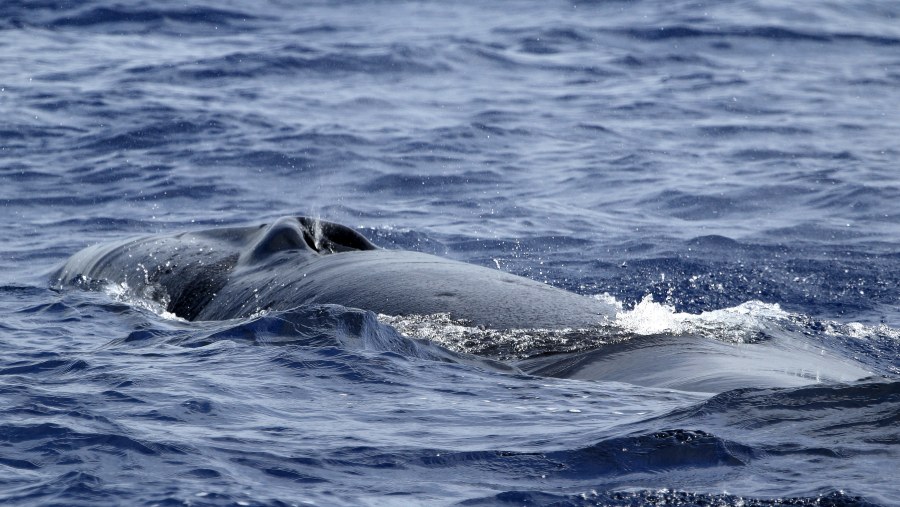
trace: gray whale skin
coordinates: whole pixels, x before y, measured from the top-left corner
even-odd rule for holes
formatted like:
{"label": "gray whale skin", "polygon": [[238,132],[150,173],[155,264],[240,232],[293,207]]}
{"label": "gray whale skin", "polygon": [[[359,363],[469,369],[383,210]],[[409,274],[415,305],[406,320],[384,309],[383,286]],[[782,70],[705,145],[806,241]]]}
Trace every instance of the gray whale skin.
{"label": "gray whale skin", "polygon": [[[615,309],[608,304],[501,271],[414,252],[380,249],[354,230],[339,224],[302,217],[284,217],[270,224],[143,237],[92,246],[78,252],[50,277],[54,286],[112,282],[127,285],[129,291],[164,304],[168,312],[189,320],[218,320],[247,317],[263,310],[286,310],[308,304],[335,304],[391,315],[427,315],[447,312],[451,318],[494,329],[538,329],[589,328],[615,316]],[[850,381],[871,375],[854,361],[837,356],[798,336],[772,336],[761,343],[733,344],[700,336],[638,336],[581,353],[547,355],[520,361],[514,365],[527,373],[566,378],[625,382],[638,385],[714,393],[744,387],[792,387],[825,381]]]}

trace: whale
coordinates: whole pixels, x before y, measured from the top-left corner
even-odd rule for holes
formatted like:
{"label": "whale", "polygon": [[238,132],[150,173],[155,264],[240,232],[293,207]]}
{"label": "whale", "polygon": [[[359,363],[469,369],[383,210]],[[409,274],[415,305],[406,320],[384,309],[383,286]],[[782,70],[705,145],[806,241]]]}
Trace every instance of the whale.
{"label": "whale", "polygon": [[51,276],[53,285],[113,283],[127,288],[132,294],[158,302],[170,313],[187,320],[219,320],[248,317],[263,311],[286,310],[303,305],[335,304],[393,316],[447,314],[453,320],[491,329],[589,327],[615,316],[615,309],[609,304],[502,271],[422,253],[379,248],[354,229],[332,222],[306,217],[284,217],[267,224],[138,237],[92,246],[75,254]]}
{"label": "whale", "polygon": [[[190,321],[243,319],[269,311],[285,311],[309,305],[337,305],[392,316],[446,315],[454,322],[487,330],[551,330],[592,329],[602,334],[601,327],[615,321],[617,308],[602,300],[584,296],[506,272],[423,253],[379,248],[354,229],[329,221],[300,216],[281,218],[266,224],[134,237],[88,247],[75,254],[51,274],[51,286],[97,288],[113,284],[140,298],[152,300],[173,315]],[[652,387],[711,393],[743,388],[795,387],[822,382],[849,382],[873,375],[859,363],[810,342],[807,338],[781,333],[755,343],[730,343],[701,335],[647,335],[604,344],[602,338],[587,351],[541,354],[509,362],[518,371],[532,375],[596,381],[611,381]]]}

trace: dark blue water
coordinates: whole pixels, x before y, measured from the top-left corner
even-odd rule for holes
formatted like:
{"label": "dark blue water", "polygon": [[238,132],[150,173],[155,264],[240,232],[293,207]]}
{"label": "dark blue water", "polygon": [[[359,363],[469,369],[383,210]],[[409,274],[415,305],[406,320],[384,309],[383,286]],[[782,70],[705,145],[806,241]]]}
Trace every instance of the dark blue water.
{"label": "dark blue water", "polygon": [[[560,2],[223,2],[6,0],[0,6],[0,208],[0,500],[4,505],[775,505],[900,505],[900,4],[889,2],[662,1]],[[376,315],[345,308],[301,308],[242,321],[187,323],[156,312],[152,305],[114,291],[50,290],[48,276],[52,269],[83,246],[138,234],[259,223],[288,214],[317,216],[356,227],[380,246],[422,251],[508,271],[622,305],[617,324],[631,334],[696,334],[727,341],[762,335],[792,336],[871,371],[869,380],[783,389],[741,389],[710,395],[605,382],[543,378],[504,371],[476,358],[448,360],[437,345],[425,352]],[[438,327],[429,337],[458,352],[478,352]],[[562,351],[552,342],[529,355]]]}

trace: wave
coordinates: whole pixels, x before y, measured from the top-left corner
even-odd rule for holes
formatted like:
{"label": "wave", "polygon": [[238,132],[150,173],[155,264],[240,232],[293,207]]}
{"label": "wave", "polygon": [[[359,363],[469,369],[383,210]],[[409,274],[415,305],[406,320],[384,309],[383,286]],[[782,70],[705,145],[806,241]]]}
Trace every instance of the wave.
{"label": "wave", "polygon": [[133,23],[137,24],[164,21],[168,21],[193,24],[227,25],[236,21],[254,20],[258,17],[245,12],[206,7],[189,7],[181,9],[128,9],[124,7],[95,7],[80,11],[71,15],[60,16],[44,25],[51,28],[56,28],[72,26],[88,26],[124,23]]}
{"label": "wave", "polygon": [[455,187],[463,187],[474,184],[479,185],[491,185],[496,184],[501,180],[496,173],[489,171],[470,171],[464,173],[448,175],[413,174],[407,172],[402,174],[386,174],[374,178],[364,187],[371,192],[407,193],[411,188],[424,187],[429,189],[429,193],[443,193]]}
{"label": "wave", "polygon": [[151,79],[177,83],[239,78],[260,78],[268,76],[295,76],[304,74],[336,77],[355,74],[376,76],[398,74],[430,74],[448,70],[448,66],[444,64],[427,48],[397,44],[386,47],[363,47],[323,50],[292,44],[254,52],[240,51],[220,56],[196,59],[184,63],[134,66],[125,70],[130,76],[125,81],[143,81]]}
{"label": "wave", "polygon": [[4,23],[0,24],[0,28],[16,29],[25,27],[58,30],[94,28],[123,32],[140,33],[171,30],[176,32],[178,25],[202,26],[213,32],[219,27],[240,27],[246,30],[251,23],[265,18],[246,12],[206,6],[198,6],[178,8],[153,8],[138,6],[117,5],[113,6],[82,6],[67,2],[45,1],[34,2],[6,1],[0,11]]}
{"label": "wave", "polygon": [[222,123],[214,119],[203,121],[174,120],[149,123],[139,128],[117,133],[106,132],[102,137],[96,136],[81,147],[98,153],[115,152],[126,150],[143,150],[164,147],[166,151],[174,149],[176,146],[190,143],[199,137],[219,136],[227,129]]}
{"label": "wave", "polygon": [[[890,464],[897,454],[892,448],[898,441],[898,408],[900,404],[900,381],[776,390],[738,389],[665,415],[633,423],[631,433],[604,439],[587,447],[529,455],[528,471],[544,474],[541,478],[565,478],[571,487],[543,492],[540,487],[502,492],[493,496],[462,501],[458,505],[649,505],[794,505],[873,506],[886,499],[869,493],[861,483],[847,490],[839,486],[858,460],[873,460],[872,471]],[[742,493],[722,493],[720,487],[686,490],[679,488],[646,489],[645,483],[684,484],[700,477],[717,477],[727,490],[738,490]],[[782,471],[802,467],[807,478],[804,483],[796,483]],[[763,484],[779,484],[782,494],[774,498]],[[880,490],[884,479],[875,474],[866,482]]]}
{"label": "wave", "polygon": [[820,507],[873,507],[877,505],[860,496],[851,495],[842,491],[833,491],[814,496],[765,499],[717,493],[704,494],[663,488],[655,490],[621,491],[599,492],[595,489],[577,494],[566,495],[557,493],[521,490],[504,492],[491,497],[463,501],[456,505],[471,507],[505,505],[528,505],[538,507],[575,507],[586,506],[637,507],[650,505],[659,506],[700,506],[721,507],[737,505],[747,507],[801,506]]}
{"label": "wave", "polygon": [[634,27],[610,30],[611,32],[626,35],[636,39],[656,41],[672,39],[709,38],[732,39],[743,39],[748,38],[778,41],[794,41],[823,43],[849,41],[857,41],[876,45],[889,46],[900,45],[900,38],[879,35],[849,32],[810,31],[774,25],[748,26],[735,26],[713,29],[696,27],[688,25],[670,25],[644,28]]}
{"label": "wave", "polygon": [[101,288],[112,298],[152,312],[175,323],[183,323],[182,329],[189,332],[174,335],[167,333],[132,332],[123,338],[111,341],[108,346],[135,344],[145,347],[162,343],[190,348],[199,348],[223,342],[240,342],[253,345],[276,346],[299,346],[317,349],[332,348],[339,350],[387,352],[398,354],[404,358],[469,364],[512,373],[514,368],[492,360],[461,352],[455,352],[416,337],[407,337],[379,321],[374,313],[335,305],[318,305],[302,306],[291,310],[272,312],[264,311],[248,319],[200,323],[203,327],[199,329],[165,310],[164,306],[150,298],[136,296],[126,287],[113,284],[103,284]]}

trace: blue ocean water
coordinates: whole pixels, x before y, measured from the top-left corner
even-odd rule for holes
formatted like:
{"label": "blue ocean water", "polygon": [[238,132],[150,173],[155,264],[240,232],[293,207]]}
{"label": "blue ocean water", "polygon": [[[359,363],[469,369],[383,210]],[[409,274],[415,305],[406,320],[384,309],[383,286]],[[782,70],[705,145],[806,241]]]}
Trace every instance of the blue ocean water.
{"label": "blue ocean water", "polygon": [[[662,1],[556,2],[240,2],[6,0],[0,6],[0,230],[0,494],[3,505],[900,505],[900,108],[900,4],[893,2]],[[184,322],[117,291],[51,290],[48,275],[83,246],[134,235],[259,223],[285,215],[310,215],[354,226],[380,246],[421,251],[515,273],[620,305],[617,324],[631,334],[701,334],[711,339],[790,336],[865,367],[873,376],[857,382],[782,389],[743,388],[715,394],[649,388],[620,383],[530,376],[495,367],[473,355],[450,361],[440,351],[478,352],[440,328],[428,331],[437,345],[423,350],[383,318],[351,308],[313,307],[224,322]],[[562,343],[543,343],[528,354],[563,352]]]}

